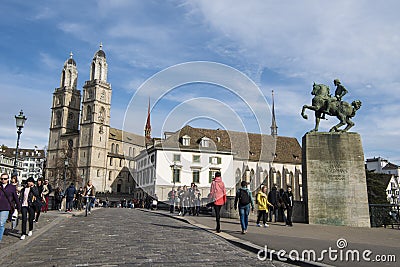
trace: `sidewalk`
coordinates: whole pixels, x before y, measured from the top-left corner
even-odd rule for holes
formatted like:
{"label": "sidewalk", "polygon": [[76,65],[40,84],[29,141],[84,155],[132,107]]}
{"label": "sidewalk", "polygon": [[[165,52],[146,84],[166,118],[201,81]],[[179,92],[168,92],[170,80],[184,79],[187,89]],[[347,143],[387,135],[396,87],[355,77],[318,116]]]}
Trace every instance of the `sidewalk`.
{"label": "sidewalk", "polygon": [[[84,213],[84,210],[80,211],[67,212],[55,210],[51,210],[46,213],[42,212],[40,215],[38,223],[34,223],[33,228],[33,235],[30,237],[27,236],[25,240],[20,240],[21,234],[21,217],[17,227],[18,233],[12,233],[8,231],[12,225],[9,223],[6,224],[6,230],[0,245],[0,255],[7,255],[19,250],[17,249],[22,245],[27,244],[33,241],[42,233],[46,231],[61,221]],[[29,230],[28,228],[29,226],[27,224],[27,231]]]}
{"label": "sidewalk", "polygon": [[[277,251],[284,249],[287,253],[293,250],[298,251],[301,257],[303,251],[308,250],[312,250],[316,252],[316,259],[321,258],[318,262],[330,265],[339,266],[392,266],[396,265],[390,255],[395,255],[396,262],[400,262],[400,231],[395,229],[373,228],[360,228],[341,226],[296,224],[292,227],[287,227],[282,223],[270,223],[268,228],[260,227],[256,227],[255,222],[249,222],[248,234],[241,234],[240,223],[238,219],[221,218],[221,225],[222,233],[215,233],[215,218],[207,215],[193,216],[187,216],[183,217],[176,214],[172,214],[167,211],[158,210],[152,211],[184,221],[214,233],[224,238],[233,243],[256,253],[261,249],[266,248]],[[365,258],[371,258],[371,263],[364,260],[361,254],[366,250],[370,250],[372,254],[365,254]],[[374,258],[378,255],[382,255],[379,259],[391,260],[391,262],[379,262]],[[358,258],[352,256],[353,249],[359,252],[359,261],[353,260]],[[327,250],[327,252],[321,256],[322,250]],[[329,249],[332,254],[331,261],[329,255]],[[291,255],[296,256],[294,251]],[[338,257],[334,260],[334,255]]]}

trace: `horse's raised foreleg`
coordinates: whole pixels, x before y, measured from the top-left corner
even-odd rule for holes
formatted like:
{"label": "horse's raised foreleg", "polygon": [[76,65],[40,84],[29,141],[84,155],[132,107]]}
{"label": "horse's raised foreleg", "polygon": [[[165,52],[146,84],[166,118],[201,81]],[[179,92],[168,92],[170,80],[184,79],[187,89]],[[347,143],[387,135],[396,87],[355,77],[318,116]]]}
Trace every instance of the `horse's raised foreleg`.
{"label": "horse's raised foreleg", "polygon": [[305,110],[308,109],[313,110],[311,111],[315,111],[318,109],[314,106],[304,105],[303,106],[302,110],[301,115],[304,119],[308,119],[308,117],[306,113],[305,115]]}

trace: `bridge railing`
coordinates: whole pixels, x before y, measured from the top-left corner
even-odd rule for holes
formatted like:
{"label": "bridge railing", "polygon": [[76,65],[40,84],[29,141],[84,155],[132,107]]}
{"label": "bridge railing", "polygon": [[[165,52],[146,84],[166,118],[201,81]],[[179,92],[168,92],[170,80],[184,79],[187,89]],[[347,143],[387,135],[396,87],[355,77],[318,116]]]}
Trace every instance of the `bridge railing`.
{"label": "bridge railing", "polygon": [[395,226],[400,229],[400,205],[392,204],[371,204],[369,205],[370,217],[371,227],[384,227],[391,226],[393,229]]}

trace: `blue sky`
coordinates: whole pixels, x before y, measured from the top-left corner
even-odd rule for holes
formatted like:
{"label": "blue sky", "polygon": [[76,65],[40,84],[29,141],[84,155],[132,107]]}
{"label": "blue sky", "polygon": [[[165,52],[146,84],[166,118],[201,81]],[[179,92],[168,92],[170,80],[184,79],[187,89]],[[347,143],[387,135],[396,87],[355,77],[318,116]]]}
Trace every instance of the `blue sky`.
{"label": "blue sky", "polygon": [[[255,116],[259,110],[268,109],[271,102],[271,90],[275,91],[275,105],[279,135],[296,137],[301,144],[301,137],[314,126],[313,113],[307,112],[310,119],[304,120],[300,115],[302,105],[311,103],[312,82],[328,84],[334,92],[333,79],[339,78],[349,92],[343,99],[350,102],[358,98],[364,103],[354,119],[356,126],[351,130],[361,134],[366,158],[380,156],[400,165],[400,97],[398,93],[400,85],[400,19],[398,15],[400,8],[398,1],[259,1],[132,1],[128,0],[100,1],[10,1],[1,2],[0,17],[1,40],[0,45],[0,143],[15,147],[16,133],[14,116],[22,109],[28,118],[21,140],[21,147],[47,146],[52,94],[59,85],[62,67],[71,50],[78,67],[78,85],[80,89],[89,76],[91,59],[102,41],[109,68],[108,79],[113,88],[111,126],[122,129],[129,120],[129,130],[143,135],[148,99],[151,98],[153,136],[162,136],[162,131],[174,131],[189,122],[192,126],[246,130],[252,132],[269,131],[270,115]],[[161,95],[157,88],[138,89],[146,80],[172,66],[193,61],[209,61],[223,64],[246,74],[260,89],[266,105],[252,88],[248,93],[236,88],[226,88],[224,84],[211,84],[206,81],[178,86]],[[321,130],[327,130],[337,122],[335,117],[321,123]]]}

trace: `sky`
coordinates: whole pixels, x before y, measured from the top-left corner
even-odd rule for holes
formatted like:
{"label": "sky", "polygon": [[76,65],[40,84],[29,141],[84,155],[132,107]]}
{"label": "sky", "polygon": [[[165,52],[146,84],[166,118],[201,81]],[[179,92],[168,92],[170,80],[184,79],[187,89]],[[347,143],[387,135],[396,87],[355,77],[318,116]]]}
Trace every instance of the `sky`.
{"label": "sky", "polygon": [[[309,119],[305,120],[300,115],[302,106],[311,104],[313,82],[329,85],[332,94],[335,89],[332,81],[338,77],[349,93],[342,98],[348,102],[358,99],[362,101],[362,106],[353,119],[355,126],[350,130],[361,134],[365,158],[381,157],[400,165],[400,48],[400,1],[375,1],[264,1],[177,1],[91,0],[49,1],[2,0],[0,6],[0,143],[15,148],[16,138],[15,116],[22,109],[28,118],[21,136],[20,146],[26,148],[47,146],[53,92],[60,84],[61,71],[71,52],[78,68],[78,88],[82,90],[82,86],[89,78],[91,60],[101,44],[107,58],[108,68],[108,81],[112,87],[111,126],[143,135],[149,98],[151,109],[152,137],[162,137],[164,131],[175,131],[187,124],[197,127],[214,128],[262,133],[270,133],[272,94],[273,89],[278,135],[296,137],[301,145],[301,137],[314,127],[314,113],[306,111]],[[339,121],[334,116],[320,124],[320,131],[327,131]]]}

